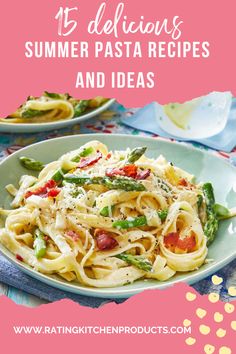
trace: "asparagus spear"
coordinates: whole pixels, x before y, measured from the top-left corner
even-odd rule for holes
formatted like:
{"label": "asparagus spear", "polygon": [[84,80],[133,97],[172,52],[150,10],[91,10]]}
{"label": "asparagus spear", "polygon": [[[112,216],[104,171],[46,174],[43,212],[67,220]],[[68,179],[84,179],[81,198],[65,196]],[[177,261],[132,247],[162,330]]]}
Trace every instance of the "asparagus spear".
{"label": "asparagus spear", "polygon": [[[38,161],[32,158],[28,158],[23,156],[24,157],[20,157],[19,159],[22,165],[29,170],[41,171],[45,166],[41,161]],[[79,162],[81,157],[85,157],[92,153],[93,152],[93,148],[91,147],[84,149],[80,154],[72,159],[73,162]],[[51,179],[55,180],[57,183],[57,181],[61,181],[63,178],[64,173],[68,172],[64,169],[60,169],[55,172]]]}
{"label": "asparagus spear", "polygon": [[147,190],[141,182],[138,182],[129,178],[123,177],[111,177],[113,178],[108,177],[104,177],[102,183],[100,184],[102,184],[109,189],[121,189],[127,191],[142,191]]}
{"label": "asparagus spear", "polygon": [[91,154],[94,150],[92,147],[88,147],[88,148],[83,149],[83,151],[78,155],[74,157],[71,161],[74,162],[79,162],[81,158],[82,157],[86,157]]}
{"label": "asparagus spear", "polygon": [[165,210],[161,210],[157,211],[158,215],[162,222],[165,221],[168,214],[168,209],[163,209]]}
{"label": "asparagus spear", "polygon": [[59,168],[54,174],[54,175],[50,178],[56,182],[60,183],[61,182],[62,182],[64,175],[64,174],[68,172],[67,170]]}
{"label": "asparagus spear", "polygon": [[236,208],[234,207],[230,209],[219,204],[215,204],[214,207],[214,209],[217,215],[217,218],[220,220],[222,220],[234,217],[236,216]]}
{"label": "asparagus spear", "polygon": [[78,104],[75,106],[74,111],[74,117],[78,117],[84,113],[88,107],[89,103],[89,100],[80,100]]}
{"label": "asparagus spear", "polygon": [[211,183],[205,183],[202,187],[203,192],[205,197],[206,207],[207,220],[204,226],[204,232],[208,240],[206,245],[210,245],[214,240],[219,226],[219,224],[216,213],[214,209],[215,204],[215,200],[213,188]]}
{"label": "asparagus spear", "polygon": [[144,191],[145,189],[144,185],[140,182],[138,182],[129,178],[123,177],[99,177],[79,176],[71,174],[68,174],[64,176],[64,181],[70,183],[74,183],[81,186],[95,184],[102,185],[109,189],[119,189],[127,191]]}
{"label": "asparagus spear", "polygon": [[147,272],[148,272],[152,271],[152,264],[146,259],[141,256],[135,256],[128,254],[123,253],[121,254],[115,256],[115,257],[120,259],[131,265],[132,265],[138,268]]}
{"label": "asparagus spear", "polygon": [[35,254],[37,258],[41,258],[45,256],[46,252],[46,243],[44,239],[44,234],[38,229],[36,229],[34,234],[35,238],[33,246],[35,253]]}
{"label": "asparagus spear", "polygon": [[[93,182],[95,182],[93,177],[93,180],[88,176],[79,176],[71,174],[68,174],[64,175],[64,182],[71,183],[73,183],[80,186],[92,184],[95,184],[91,182]],[[99,184],[98,181],[97,184]]]}
{"label": "asparagus spear", "polygon": [[[24,157],[20,157],[19,159],[22,165],[29,170],[40,171],[46,166],[40,161],[38,161],[32,158],[28,158],[23,156]],[[51,178],[53,180],[57,182],[63,181],[62,180],[64,175],[67,171],[63,169],[58,169]]]}
{"label": "asparagus spear", "polygon": [[84,148],[82,152],[80,153],[80,157],[86,157],[91,154],[94,150],[92,147],[87,147],[89,148]]}
{"label": "asparagus spear", "polygon": [[218,219],[220,220],[229,218],[230,216],[231,218],[231,213],[229,209],[219,204],[215,204],[214,206],[214,210],[216,214]]}
{"label": "asparagus spear", "polygon": [[203,201],[203,197],[200,193],[197,197],[197,203],[198,209],[200,209],[202,205]]}
{"label": "asparagus spear", "polygon": [[49,112],[51,110],[43,110],[45,111],[30,109],[24,109],[21,114],[22,118],[32,118],[41,116]]}
{"label": "asparagus spear", "polygon": [[[45,166],[42,162],[35,160],[31,158],[24,157],[20,157],[19,159],[21,163],[26,169],[31,170],[37,171],[41,171]],[[67,170],[59,168],[56,172],[55,172],[51,178],[53,180],[59,184],[61,183],[63,179],[64,173],[67,173]]]}
{"label": "asparagus spear", "polygon": [[127,161],[126,165],[127,164],[132,164],[141,158],[142,155],[146,152],[147,148],[148,147],[138,147],[134,149],[133,149],[128,156]]}
{"label": "asparagus spear", "polygon": [[202,190],[203,190],[206,202],[206,205],[209,206],[213,207],[214,203],[215,205],[215,200],[213,188],[211,183],[205,183],[204,185],[203,183]]}
{"label": "asparagus spear", "polygon": [[22,165],[24,167],[29,170],[40,171],[45,167],[43,163],[32,158],[28,158],[23,156],[19,158],[20,162]]}
{"label": "asparagus spear", "polygon": [[113,222],[112,226],[119,229],[126,229],[130,228],[143,226],[147,225],[147,220],[145,216],[141,216],[131,219],[131,218],[128,220],[120,220]]}
{"label": "asparagus spear", "polygon": [[45,91],[44,94],[46,96],[53,99],[64,99],[65,97],[65,95],[61,95],[56,93],[51,93],[47,91]]}
{"label": "asparagus spear", "polygon": [[102,209],[100,211],[100,215],[106,217],[108,217],[110,213],[111,210],[111,214],[112,213],[114,209],[114,205],[110,206],[106,206]]}
{"label": "asparagus spear", "polygon": [[167,193],[171,191],[170,187],[169,186],[164,180],[159,177],[157,177],[157,182],[161,189],[163,189],[166,193],[167,191]]}
{"label": "asparagus spear", "polygon": [[214,240],[218,229],[219,224],[215,214],[214,212],[208,212],[208,217],[207,221],[204,226],[204,232],[207,237],[208,241],[207,242],[208,247]]}

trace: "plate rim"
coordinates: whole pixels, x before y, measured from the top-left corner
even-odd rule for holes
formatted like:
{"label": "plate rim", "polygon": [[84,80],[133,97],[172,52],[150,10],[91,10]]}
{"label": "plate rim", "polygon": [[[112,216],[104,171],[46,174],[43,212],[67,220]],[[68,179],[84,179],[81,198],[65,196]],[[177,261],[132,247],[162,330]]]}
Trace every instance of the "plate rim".
{"label": "plate rim", "polygon": [[172,286],[176,284],[183,283],[191,285],[206,278],[221,269],[235,259],[235,254],[230,255],[222,261],[216,263],[212,262],[212,265],[206,269],[202,271],[201,275],[201,279],[194,279],[199,277],[199,273],[192,275],[190,279],[188,279],[189,275],[182,279],[174,281],[170,284],[166,284],[165,282],[161,282],[157,281],[156,285],[153,283],[149,284],[144,288],[142,287],[134,289],[125,289],[125,285],[123,289],[117,289],[116,287],[106,288],[81,287],[79,283],[78,284],[67,283],[56,278],[53,278],[49,275],[38,272],[26,264],[21,262],[8,255],[9,251],[0,243],[0,252],[6,259],[12,263],[18,268],[31,277],[31,278],[39,280],[48,285],[60,290],[68,291],[68,292],[79,295],[91,296],[99,298],[108,298],[113,299],[124,298],[128,298],[141,292],[151,290],[163,290]]}
{"label": "plate rim", "polygon": [[[147,286],[134,289],[125,289],[125,285],[122,289],[117,289],[117,287],[111,288],[105,288],[81,287],[79,283],[78,284],[67,283],[58,279],[53,278],[49,275],[38,272],[26,264],[22,263],[15,259],[13,254],[4,246],[0,242],[0,252],[12,263],[28,275],[58,289],[62,289],[71,293],[102,298],[127,298],[143,291],[150,290],[160,290],[174,285],[174,284],[183,282],[190,285],[196,282],[204,279],[208,276],[212,274],[231,262],[236,256],[236,252],[233,252],[217,263],[213,262],[208,268],[204,269],[199,273],[192,274],[187,272],[183,279],[174,281],[170,284],[166,284],[165,282],[158,282],[155,284],[147,284]],[[175,145],[180,146],[190,151],[197,151],[204,155],[207,155],[215,160],[219,160],[235,173],[236,169],[233,165],[223,158],[215,155],[208,151],[192,146],[185,142],[174,142],[163,139],[159,139],[154,137],[138,136],[134,136],[127,134],[108,134],[97,133],[93,134],[84,134],[70,135],[62,137],[59,137],[31,144],[17,151],[0,161],[0,169],[4,163],[15,156],[19,156],[24,151],[36,146],[54,143],[54,141],[62,140],[86,138],[88,140],[98,140],[105,136],[107,137],[116,136],[117,139],[127,138],[128,137],[134,139],[152,141],[156,141],[156,143],[163,143],[169,145]]]}
{"label": "plate rim", "polygon": [[[104,111],[109,108],[112,104],[116,102],[116,98],[110,98],[110,99],[100,106],[85,114],[81,115],[81,116],[70,119],[64,119],[56,121],[51,122],[39,123],[18,123],[16,124],[4,122],[0,121],[0,131],[1,133],[1,128],[10,128],[12,127],[17,128],[15,132],[18,130],[18,132],[23,132],[22,128],[23,129],[26,128],[25,133],[26,132],[30,132],[31,134],[34,130],[34,127],[38,132],[37,128],[44,128],[46,129],[51,128],[56,130],[59,129],[64,128],[67,126],[66,122],[68,125],[77,124],[85,120],[92,118],[98,114],[102,113]],[[9,129],[9,133],[13,132],[13,130]],[[28,130],[27,127],[28,127],[30,128]]]}
{"label": "plate rim", "polygon": [[170,139],[157,136],[141,136],[128,134],[110,133],[112,134],[102,133],[84,133],[80,134],[74,134],[63,136],[56,137],[37,142],[31,144],[23,147],[19,150],[15,151],[8,156],[4,158],[0,161],[0,166],[6,161],[13,156],[17,155],[21,152],[26,150],[30,147],[49,143],[53,141],[61,140],[74,139],[82,137],[89,137],[93,138],[95,137],[114,136],[122,138],[128,137],[132,139],[150,140],[159,142],[163,142],[167,144],[180,146],[182,147],[184,146],[187,150],[196,151],[201,152],[199,153],[205,154],[214,159],[219,160],[228,167],[236,171],[236,166],[234,166],[226,160],[223,156],[219,156],[207,150],[197,147],[190,145],[189,141],[171,141]]}

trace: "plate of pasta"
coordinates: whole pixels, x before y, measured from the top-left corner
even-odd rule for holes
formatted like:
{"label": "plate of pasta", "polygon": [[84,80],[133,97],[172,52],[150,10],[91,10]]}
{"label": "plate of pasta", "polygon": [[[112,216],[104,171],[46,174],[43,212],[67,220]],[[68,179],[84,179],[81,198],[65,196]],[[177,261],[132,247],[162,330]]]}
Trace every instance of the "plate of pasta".
{"label": "plate of pasta", "polygon": [[25,102],[14,112],[4,118],[0,118],[0,132],[23,133],[28,133],[53,130],[62,128],[79,123],[100,114],[109,108],[115,101],[114,99],[109,99],[99,96],[89,99],[79,99],[67,94],[60,94],[46,91],[39,97],[29,96]]}
{"label": "plate of pasta", "polygon": [[91,134],[72,136],[54,139],[32,145],[17,152],[4,160],[0,165],[1,176],[0,187],[2,191],[0,199],[0,251],[12,262],[28,274],[48,284],[66,291],[92,296],[115,298],[125,298],[147,289],[160,289],[181,281],[191,284],[215,272],[235,258],[236,250],[236,193],[236,169],[223,160],[204,151],[190,147],[184,144],[168,142],[150,138],[122,135]]}

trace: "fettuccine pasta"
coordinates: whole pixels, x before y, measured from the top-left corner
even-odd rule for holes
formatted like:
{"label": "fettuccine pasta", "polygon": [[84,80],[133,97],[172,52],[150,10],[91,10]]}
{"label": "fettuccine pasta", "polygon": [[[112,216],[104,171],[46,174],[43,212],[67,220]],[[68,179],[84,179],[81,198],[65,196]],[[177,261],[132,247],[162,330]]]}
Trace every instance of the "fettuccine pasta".
{"label": "fettuccine pasta", "polygon": [[67,120],[75,118],[80,116],[90,111],[99,107],[105,103],[107,99],[100,96],[94,98],[89,100],[79,100],[72,97],[68,94],[49,93],[46,90],[42,96],[38,97],[29,96],[26,102],[22,105],[13,113],[4,119],[0,119],[0,122],[7,123],[44,123],[57,121],[62,120]]}
{"label": "fettuccine pasta", "polygon": [[56,274],[69,281],[76,281],[87,286],[98,287],[114,287],[129,284],[138,279],[154,279],[158,281],[166,281],[179,272],[190,272],[202,266],[206,259],[208,250],[207,245],[215,236],[218,226],[217,212],[214,208],[214,197],[210,184],[196,184],[192,175],[169,162],[162,156],[152,159],[145,156],[146,147],[122,151],[111,151],[101,142],[91,141],[78,149],[65,154],[57,160],[46,165],[33,159],[22,157],[21,162],[26,168],[40,171],[38,177],[23,175],[19,182],[19,189],[9,184],[6,188],[13,195],[12,210],[0,210],[6,226],[0,230],[0,242],[14,254],[18,260],[26,263],[36,270],[45,274]]}

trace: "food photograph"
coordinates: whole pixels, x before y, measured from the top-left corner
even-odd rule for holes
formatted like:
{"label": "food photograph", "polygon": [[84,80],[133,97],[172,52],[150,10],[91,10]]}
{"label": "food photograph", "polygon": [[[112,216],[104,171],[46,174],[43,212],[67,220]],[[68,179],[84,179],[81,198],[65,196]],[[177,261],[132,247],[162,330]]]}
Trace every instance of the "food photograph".
{"label": "food photograph", "polygon": [[[219,290],[219,295],[226,300],[228,295],[225,289],[234,281],[235,273],[236,238],[234,234],[236,225],[236,155],[234,151],[235,140],[232,129],[236,124],[236,104],[231,92],[214,92],[181,104],[173,103],[162,105],[155,102],[141,108],[127,109],[115,100],[100,97],[84,100],[77,99],[67,94],[50,93],[46,91],[39,97],[30,96],[17,110],[0,121],[1,170],[0,231],[0,260],[3,265],[0,273],[1,291],[19,303],[34,306],[67,297],[95,307],[105,301],[113,300],[119,303],[132,296],[145,290],[167,288],[178,282],[185,282],[204,295],[210,293],[213,287],[211,276],[216,273],[225,279]],[[201,125],[206,116],[210,117],[202,130]]]}

